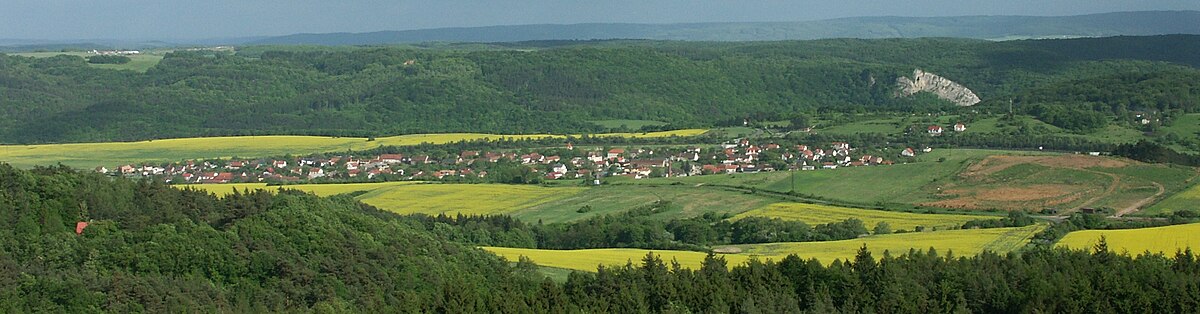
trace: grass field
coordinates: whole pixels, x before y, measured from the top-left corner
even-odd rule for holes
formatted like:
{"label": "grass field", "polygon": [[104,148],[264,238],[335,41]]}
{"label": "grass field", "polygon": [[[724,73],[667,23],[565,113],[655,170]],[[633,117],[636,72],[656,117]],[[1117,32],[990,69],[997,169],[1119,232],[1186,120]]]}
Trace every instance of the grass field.
{"label": "grass field", "polygon": [[[449,133],[445,134],[420,134],[382,137],[370,142],[364,138],[304,136],[256,136],[189,138],[157,140],[134,142],[84,143],[36,145],[0,145],[0,162],[6,162],[17,167],[28,167],[61,163],[70,166],[84,168],[142,162],[178,161],[187,159],[279,156],[287,154],[301,155],[322,152],[371,149],[380,146],[404,146],[425,143],[441,144],[467,140],[476,140],[510,138],[526,139],[533,138],[562,138],[566,136],[545,134],[529,135],[505,135],[466,133]],[[648,137],[693,136],[707,132],[702,128],[670,131],[643,133],[615,133],[599,134],[593,136]]]}
{"label": "grass field", "polygon": [[[922,155],[918,159],[924,162],[886,166],[844,168],[829,170],[803,171],[794,173],[795,183],[790,180],[794,174],[788,172],[772,172],[752,174],[715,175],[645,180],[640,180],[635,184],[664,184],[672,182],[681,182],[687,184],[711,184],[755,187],[761,189],[778,192],[788,192],[794,187],[798,193],[816,196],[845,203],[871,205],[881,202],[887,203],[911,201],[914,195],[919,193],[923,187],[951,177],[963,170],[973,162],[993,154],[1015,154],[1009,151],[952,149],[941,149]],[[935,162],[940,158],[946,158],[945,162]]]}
{"label": "grass field", "polygon": [[1150,215],[1164,213],[1172,213],[1181,210],[1187,210],[1200,211],[1200,185],[1196,185],[1188,189],[1173,195],[1155,204],[1146,210],[1144,214]]}
{"label": "grass field", "polygon": [[1056,246],[1076,249],[1091,250],[1103,235],[1110,251],[1121,253],[1128,253],[1132,255],[1138,255],[1146,252],[1172,255],[1178,250],[1182,250],[1187,248],[1200,249],[1200,223],[1150,228],[1118,230],[1088,230],[1071,232],[1058,242]]}
{"label": "grass field", "polygon": [[[1033,235],[1044,229],[1044,224],[1026,227],[967,230],[956,230],[874,236],[851,240],[822,242],[762,244],[737,246],[743,253],[722,255],[730,266],[741,264],[753,257],[763,260],[778,260],[793,253],[805,259],[814,258],[825,263],[853,258],[860,247],[866,245],[878,259],[886,250],[895,255],[906,253],[911,249],[926,250],[931,247],[936,248],[940,255],[952,251],[955,256],[975,255],[987,250],[1000,253],[1007,253],[1023,247]],[[484,249],[497,254],[511,261],[515,261],[521,256],[526,256],[540,265],[585,271],[594,271],[598,265],[620,266],[632,261],[636,265],[652,250],[634,249],[539,250],[535,249],[485,247]],[[654,250],[664,261],[676,260],[684,267],[695,269],[700,266],[706,254],[702,252]]]}
{"label": "grass field", "polygon": [[435,215],[443,213],[450,215],[461,213],[471,215],[507,214],[517,210],[568,197],[582,191],[586,188],[568,187],[544,187],[528,185],[472,184],[415,184],[383,188],[370,191],[357,197],[361,201],[385,210],[403,214],[419,213]]}
{"label": "grass field", "polygon": [[299,190],[322,196],[326,196],[363,191],[355,198],[365,203],[389,211],[402,214],[422,213],[434,215],[444,213],[450,215],[461,213],[470,215],[507,214],[518,210],[569,197],[587,189],[575,187],[545,187],[529,185],[475,184],[448,184],[426,183],[414,181],[341,184],[311,184],[276,186],[270,186],[260,183],[181,185],[176,187],[191,187],[208,191],[220,195],[228,195],[235,189],[265,189],[272,192],[280,187]]}
{"label": "grass field", "polygon": [[815,204],[793,203],[777,203],[737,215],[733,219],[739,219],[747,217],[763,217],[802,221],[810,225],[839,222],[852,218],[861,219],[869,230],[881,222],[887,222],[893,230],[902,230],[913,231],[918,225],[926,228],[949,229],[956,228],[971,220],[986,219],[997,219],[1001,217],[993,216],[965,215],[935,214],[921,214],[889,211],[860,209]]}
{"label": "grass field", "polygon": [[[132,55],[127,56],[132,60],[128,63],[124,64],[89,64],[90,67],[120,70],[129,70],[139,72],[145,72],[159,63],[163,59],[163,55],[150,53],[142,53],[144,54]],[[61,55],[68,55],[77,56],[85,58],[93,55],[86,52],[34,52],[32,53],[17,53],[11,54],[16,56],[35,57],[40,58],[51,57]]]}
{"label": "grass field", "polygon": [[[580,193],[516,211],[511,214],[524,221],[531,222],[542,221],[546,223],[565,222],[599,215],[616,214],[635,208],[652,204],[660,200],[669,202],[665,209],[655,214],[663,219],[684,218],[698,216],[706,212],[736,214],[772,203],[774,199],[745,193],[718,189],[679,185],[650,186],[630,185],[607,185],[587,189]],[[590,210],[584,213],[577,212],[582,206],[589,206]]]}

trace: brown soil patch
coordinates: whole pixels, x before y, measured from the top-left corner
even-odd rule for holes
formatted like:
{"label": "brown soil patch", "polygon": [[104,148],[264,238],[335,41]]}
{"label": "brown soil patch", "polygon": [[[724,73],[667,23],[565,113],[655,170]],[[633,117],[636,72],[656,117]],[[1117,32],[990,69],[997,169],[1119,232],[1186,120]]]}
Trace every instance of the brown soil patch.
{"label": "brown soil patch", "polygon": [[967,178],[975,178],[987,176],[1019,164],[1030,163],[1051,167],[1081,169],[1097,167],[1108,168],[1118,168],[1128,166],[1129,162],[1111,158],[1085,155],[1032,156],[992,155],[971,166],[960,175]]}
{"label": "brown soil patch", "polygon": [[1043,184],[1020,187],[1004,187],[969,189],[958,189],[946,190],[940,195],[945,196],[953,196],[955,198],[920,204],[921,205],[948,208],[979,209],[996,208],[1007,210],[1025,210],[1045,208],[1070,203],[1080,199],[1082,195],[1090,192],[1075,186],[1067,185]]}

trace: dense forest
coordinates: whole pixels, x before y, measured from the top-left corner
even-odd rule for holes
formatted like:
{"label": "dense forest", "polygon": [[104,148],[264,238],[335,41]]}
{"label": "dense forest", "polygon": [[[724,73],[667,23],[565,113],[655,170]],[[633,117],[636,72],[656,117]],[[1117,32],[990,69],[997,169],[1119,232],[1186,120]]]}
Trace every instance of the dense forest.
{"label": "dense forest", "polygon": [[237,193],[221,198],[193,190],[171,188],[160,183],[114,178],[57,167],[20,170],[0,163],[0,312],[357,312],[405,310],[442,313],[489,312],[559,313],[564,312],[735,312],[739,313],[838,312],[920,313],[939,312],[1045,312],[1068,313],[1127,312],[1200,312],[1200,260],[1188,250],[1170,257],[1157,255],[1134,258],[1109,251],[1102,243],[1090,252],[1038,248],[1003,256],[987,253],[972,258],[934,249],[873,256],[865,249],[854,259],[826,264],[793,256],[777,261],[753,261],[745,265],[731,265],[712,254],[699,269],[689,270],[651,256],[626,266],[602,268],[593,273],[573,273],[559,284],[540,275],[536,266],[526,260],[513,264],[452,239],[447,232],[427,231],[427,223],[443,231],[464,228],[463,224],[438,223],[433,219],[383,213],[344,196],[322,198],[291,191]]}
{"label": "dense forest", "polygon": [[247,47],[234,54],[219,52],[174,52],[145,73],[91,68],[82,57],[62,56],[47,58],[0,56],[0,143],[21,143],[130,140],[209,135],[298,134],[371,136],[454,131],[513,133],[554,133],[597,132],[606,130],[587,121],[609,119],[665,120],[675,127],[705,127],[735,122],[751,116],[787,120],[797,112],[934,112],[964,110],[932,97],[894,98],[895,79],[918,68],[949,78],[974,90],[984,101],[969,110],[1006,113],[1011,99],[1015,110],[1072,131],[1085,132],[1099,124],[1122,120],[1137,112],[1195,112],[1200,105],[1200,36],[1164,36],[994,42],[958,39],[835,40],[733,43],[700,43],[647,41],[535,42],[480,49],[393,47]]}

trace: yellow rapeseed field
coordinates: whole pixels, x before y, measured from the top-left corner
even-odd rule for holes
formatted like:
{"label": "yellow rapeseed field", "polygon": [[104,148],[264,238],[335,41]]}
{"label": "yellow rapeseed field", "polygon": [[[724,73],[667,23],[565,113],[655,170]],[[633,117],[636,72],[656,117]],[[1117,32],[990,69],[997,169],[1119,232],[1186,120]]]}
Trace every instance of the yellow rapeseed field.
{"label": "yellow rapeseed field", "polygon": [[918,225],[927,228],[950,229],[959,227],[968,221],[982,219],[998,219],[1002,217],[994,216],[968,215],[936,214],[922,214],[876,210],[859,209],[825,205],[798,203],[776,203],[757,209],[742,213],[734,217],[735,220],[747,217],[763,217],[802,221],[811,225],[839,222],[852,218],[861,219],[869,230],[881,222],[887,222],[893,230],[902,230],[913,231]]}
{"label": "yellow rapeseed field", "polygon": [[421,213],[434,215],[444,213],[450,215],[459,213],[480,215],[508,213],[570,196],[585,190],[578,187],[546,187],[526,185],[478,184],[420,184],[392,187],[375,190],[359,196],[358,199],[365,203],[390,211],[403,214]]}
{"label": "yellow rapeseed field", "polygon": [[[1004,254],[1022,248],[1037,233],[1045,229],[1046,225],[1034,225],[1025,227],[943,231],[872,236],[858,239],[822,242],[776,243],[732,246],[744,252],[736,254],[723,254],[730,266],[741,264],[753,257],[762,260],[779,260],[791,254],[795,254],[804,259],[814,258],[825,263],[853,258],[861,246],[866,245],[878,259],[886,250],[896,256],[906,253],[911,249],[922,250],[934,248],[942,255],[951,252],[956,256],[969,256],[978,254],[986,250]],[[593,272],[597,265],[623,265],[631,260],[636,264],[651,250],[629,249],[549,250],[485,247],[484,249],[495,253],[511,261],[516,261],[519,256],[526,256],[540,265]],[[676,259],[685,267],[694,268],[699,266],[706,254],[700,252],[653,250],[666,261]]]}
{"label": "yellow rapeseed field", "polygon": [[1139,255],[1147,252],[1173,255],[1176,251],[1191,248],[1200,252],[1200,223],[1149,228],[1118,230],[1088,230],[1071,232],[1058,242],[1056,246],[1074,249],[1091,250],[1101,237],[1104,236],[1109,250],[1120,253],[1128,253],[1132,255]]}
{"label": "yellow rapeseed field", "polygon": [[[403,146],[425,143],[441,144],[467,140],[498,140],[503,138],[522,139],[551,138],[565,138],[565,135],[536,134],[530,135],[505,135],[470,133],[449,133],[445,134],[421,134],[381,137],[371,142],[364,138],[305,136],[250,136],[187,138],[131,142],[120,142],[26,145],[0,145],[0,162],[6,162],[18,167],[27,167],[60,163],[75,167],[88,168],[99,166],[112,166],[125,163],[177,161],[188,159],[279,156],[287,154],[304,154],[353,150],[364,150],[386,145]],[[599,137],[621,136],[626,137],[649,137],[694,136],[708,131],[702,128],[670,131],[643,133],[617,133],[592,135]]]}

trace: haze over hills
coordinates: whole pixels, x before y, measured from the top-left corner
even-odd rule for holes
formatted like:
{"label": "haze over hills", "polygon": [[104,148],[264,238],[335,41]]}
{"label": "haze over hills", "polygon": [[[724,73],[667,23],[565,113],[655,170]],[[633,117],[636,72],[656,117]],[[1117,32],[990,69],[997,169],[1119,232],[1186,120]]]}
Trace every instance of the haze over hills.
{"label": "haze over hills", "polygon": [[894,38],[951,37],[985,39],[1008,39],[1117,36],[1124,35],[1200,34],[1200,11],[1140,11],[1057,17],[1010,16],[909,17],[864,17],[795,22],[688,23],[684,24],[644,24],[598,23],[561,25],[550,24],[448,28],[357,33],[298,34],[268,38],[246,42],[253,44],[361,45],[441,41],[448,42],[506,42],[548,40],[639,39],[696,41],[745,41],[800,40],[834,38]]}
{"label": "haze over hills", "polygon": [[18,39],[0,38],[0,51],[5,52],[105,49],[141,49],[188,46],[235,45],[368,45],[434,42],[509,42],[554,40],[640,39],[694,41],[758,41],[842,38],[898,38],[949,37],[1000,40],[1016,39],[1162,35],[1167,34],[1200,34],[1200,11],[1136,11],[1070,16],[964,16],[942,17],[902,17],[894,16],[860,17],[794,22],[742,22],[708,23],[646,24],[615,23],[543,24],[440,28],[358,33],[306,33],[278,36],[232,37],[197,39],[148,38],[138,39],[111,39],[83,38],[71,40]]}

